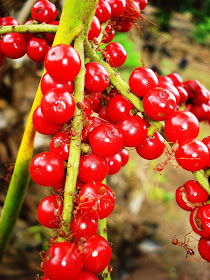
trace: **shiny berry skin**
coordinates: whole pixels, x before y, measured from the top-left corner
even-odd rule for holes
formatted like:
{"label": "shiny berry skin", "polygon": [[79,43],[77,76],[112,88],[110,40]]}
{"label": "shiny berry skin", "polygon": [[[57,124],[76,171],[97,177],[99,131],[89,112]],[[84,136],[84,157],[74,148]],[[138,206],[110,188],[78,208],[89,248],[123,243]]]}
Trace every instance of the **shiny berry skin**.
{"label": "shiny berry skin", "polygon": [[90,40],[90,41],[99,36],[101,31],[101,25],[99,19],[95,16],[94,15],[93,19],[88,35],[88,40]]}
{"label": "shiny berry skin", "polygon": [[122,118],[128,115],[129,115],[131,109],[134,107],[132,103],[127,100],[124,96],[120,95],[117,95],[110,99],[107,109],[107,113],[109,118],[115,122],[117,122],[121,121]]}
{"label": "shiny berry skin", "polygon": [[52,185],[52,187],[56,190],[64,190],[66,178],[66,176],[64,176],[62,180],[57,183]]}
{"label": "shiny berry skin", "polygon": [[107,88],[109,84],[110,80],[109,74],[105,68],[100,64],[95,62],[90,62],[85,65],[86,70],[85,79],[85,88],[93,92],[101,92]]}
{"label": "shiny berry skin", "polygon": [[90,99],[91,104],[91,108],[94,112],[98,113],[100,110],[102,106],[102,96],[101,92],[97,92],[99,93],[93,93],[89,95],[88,96],[89,101]]}
{"label": "shiny berry skin", "polygon": [[188,180],[183,186],[179,187],[176,191],[176,201],[179,206],[183,209],[187,211],[190,211],[197,206],[202,206],[202,204],[206,202],[208,198],[208,194],[201,186],[197,181],[193,180]]}
{"label": "shiny berry skin", "polygon": [[43,152],[34,157],[30,165],[30,174],[32,178],[36,183],[41,185],[44,186],[50,186],[55,184],[62,180],[64,176],[64,171],[63,162],[58,155],[55,154],[51,152]]}
{"label": "shiny berry skin", "polygon": [[47,92],[43,97],[41,103],[41,109],[43,114],[45,118],[47,118],[50,122],[58,124],[64,124],[64,123],[69,121],[73,116],[75,110],[75,106],[74,99],[71,93],[70,93],[64,88],[56,88]]}
{"label": "shiny berry skin", "polygon": [[123,17],[128,21],[134,23],[137,21],[140,15],[140,9],[139,4],[135,1],[130,0],[126,0],[126,8],[122,16]]}
{"label": "shiny berry skin", "polygon": [[57,11],[56,7],[52,2],[45,0],[39,0],[41,1],[37,1],[33,6],[31,10],[31,15],[33,19],[35,19],[41,23],[43,22],[48,23],[55,20],[57,15]]}
{"label": "shiny berry skin", "polygon": [[74,85],[72,81],[67,82],[63,84],[56,83],[48,73],[45,73],[41,80],[41,90],[43,95],[49,91],[50,90],[56,88],[65,88],[69,93],[73,93],[74,89]]}
{"label": "shiny berry skin", "polygon": [[199,124],[198,120],[195,115],[190,112],[180,111],[172,113],[166,120],[165,125],[165,132],[167,137],[170,142],[183,141],[181,140],[191,138],[195,138],[198,136],[199,130]]}
{"label": "shiny berry skin", "polygon": [[173,84],[173,83],[171,79],[169,77],[165,76],[158,76],[158,80],[159,84],[161,82],[166,82],[171,84],[172,86]]}
{"label": "shiny berry skin", "polygon": [[206,239],[201,237],[198,244],[198,250],[202,258],[208,262],[210,262],[210,239]]}
{"label": "shiny berry skin", "polygon": [[[45,38],[47,42],[51,45],[53,43],[55,36],[54,34],[45,34]],[[53,25],[59,25],[59,21],[51,21],[53,22],[49,22],[48,24]]]}
{"label": "shiny berry skin", "polygon": [[190,215],[190,223],[194,232],[201,236],[202,237],[209,239],[210,239],[210,205],[208,204],[197,208],[193,209]]}
{"label": "shiny berry skin", "polygon": [[[207,137],[202,140],[202,141],[207,147],[209,151],[209,155],[210,153],[210,136],[207,136]],[[210,157],[207,163],[207,167],[210,167]]]}
{"label": "shiny berry skin", "polygon": [[178,92],[179,90],[180,98],[179,105],[181,105],[181,104],[186,102],[188,98],[188,92],[183,88],[185,87],[179,86],[177,88]]}
{"label": "shiny berry skin", "polygon": [[105,124],[106,122],[99,118],[93,117],[89,117],[86,124],[83,128],[82,135],[82,142],[89,142],[88,139],[89,133],[96,127],[102,124]]}
{"label": "shiny berry skin", "polygon": [[69,147],[70,143],[71,135],[70,131],[65,131],[65,130],[60,132],[55,135],[54,136],[51,141],[50,146],[50,151],[58,155],[64,162],[64,160],[68,160],[69,151]]}
{"label": "shiny berry skin", "polygon": [[113,123],[114,125],[114,123],[109,117],[107,113],[107,106],[103,106],[100,110],[98,116],[100,118],[103,120],[107,121],[105,122]]}
{"label": "shiny berry skin", "polygon": [[105,125],[100,125],[94,128],[89,134],[89,142],[93,151],[93,152],[102,157],[109,157],[114,155],[120,151],[122,147],[123,143],[123,139],[122,134],[118,129],[118,128],[113,125],[109,124],[103,124]]}
{"label": "shiny berry skin", "polygon": [[108,24],[105,30],[104,35],[102,39],[103,43],[106,43],[104,44],[111,42],[113,39],[115,35],[115,31],[113,27],[112,28],[111,24]]}
{"label": "shiny berry skin", "polygon": [[139,3],[140,9],[142,12],[144,10],[148,3],[148,0],[136,0],[137,3]]}
{"label": "shiny berry skin", "polygon": [[[88,98],[84,98],[82,106],[81,110],[82,109],[83,109],[83,113],[86,117],[90,117],[90,116],[92,112],[91,106],[91,102]],[[78,106],[79,106],[78,102],[77,105]]]}
{"label": "shiny berry skin", "polygon": [[200,121],[205,120],[209,120],[210,110],[210,106],[206,104],[201,104],[203,105],[193,105],[190,110],[198,119]]}
{"label": "shiny berry skin", "polygon": [[138,67],[140,68],[136,68],[131,74],[129,78],[129,85],[133,93],[140,97],[142,97],[146,94],[148,90],[157,86],[158,84],[158,79],[154,71],[149,68],[143,67]]}
{"label": "shiny berry skin", "polygon": [[126,165],[129,159],[129,154],[128,149],[127,151],[124,147],[119,153],[121,157],[122,162],[122,166]]}
{"label": "shiny berry skin", "polygon": [[63,84],[69,81],[73,81],[77,76],[78,75],[81,68],[81,60],[77,52],[72,46],[64,44],[60,44],[51,48],[47,53],[45,57],[45,66],[48,73],[53,79],[55,82]]}
{"label": "shiny berry skin", "polygon": [[5,56],[12,59],[16,59],[21,57],[25,55],[26,54],[27,42],[25,38],[22,34],[16,33],[9,33],[5,35],[4,36],[0,41],[1,45],[1,50]]}
{"label": "shiny berry skin", "polygon": [[169,77],[172,81],[175,86],[181,86],[183,81],[181,77],[178,73],[173,73],[166,76]]}
{"label": "shiny berry skin", "polygon": [[91,181],[102,182],[105,178],[107,174],[108,170],[108,167],[106,159],[99,156],[93,153],[88,154],[90,155],[83,155],[80,157],[80,161],[79,170],[78,179],[84,183],[87,183]]}
{"label": "shiny berry skin", "polygon": [[101,23],[105,22],[109,20],[111,16],[111,8],[109,4],[104,0],[99,0],[96,11],[96,14],[95,14],[97,18],[98,18]]}
{"label": "shiny berry skin", "polygon": [[174,97],[175,95],[176,100],[176,104],[178,104],[180,100],[180,95],[178,90],[174,85],[167,82],[159,81],[158,86],[159,87],[163,88],[167,90],[172,93],[173,93]]}
{"label": "shiny berry skin", "polygon": [[4,26],[19,25],[19,23],[14,18],[10,17],[2,17],[1,20],[1,25]]}
{"label": "shiny berry skin", "polygon": [[98,230],[98,221],[96,220],[90,219],[79,213],[77,213],[75,217],[72,219],[70,227],[71,233],[73,235],[74,239],[74,241],[78,240],[82,237],[86,237],[91,236],[96,234]]}
{"label": "shiny berry skin", "polygon": [[107,1],[111,8],[111,13],[112,17],[118,17],[122,15],[125,10],[126,6],[126,0],[107,0]]}
{"label": "shiny berry skin", "polygon": [[151,119],[159,121],[164,120],[165,120],[175,111],[176,105],[176,99],[174,95],[170,92],[168,90],[161,88],[157,87],[152,89],[147,92],[143,99],[143,105],[145,112]]}
{"label": "shiny berry skin", "polygon": [[108,174],[111,175],[115,174],[120,171],[120,170],[122,166],[122,159],[119,153],[111,157],[109,157],[107,158],[108,168]]}
{"label": "shiny berry skin", "polygon": [[99,278],[93,274],[87,271],[82,271],[76,280],[99,280]]}
{"label": "shiny berry skin", "polygon": [[140,146],[136,147],[136,150],[137,152],[142,158],[150,160],[155,159],[162,155],[163,151],[164,153],[165,145],[165,141],[163,137],[160,133],[156,131],[153,136],[154,137],[147,137],[145,141]]}
{"label": "shiny berry skin", "polygon": [[40,63],[44,62],[44,59],[46,54],[50,47],[45,39],[37,38],[33,38],[31,39],[30,39],[27,45],[27,55],[34,61],[38,63]]}
{"label": "shiny berry skin", "polygon": [[62,198],[58,196],[54,195],[52,195],[44,198],[40,203],[37,210],[37,216],[39,223],[48,228],[58,228],[60,224],[63,206]]}
{"label": "shiny berry skin", "polygon": [[142,144],[145,140],[147,136],[147,128],[146,123],[142,119],[137,116],[132,116],[128,115],[121,120],[117,127],[122,131],[123,137],[123,146],[128,147],[136,147]]}
{"label": "shiny berry skin", "polygon": [[114,42],[107,45],[104,50],[103,57],[107,59],[108,62],[111,67],[118,67],[122,65],[123,65],[126,60],[127,56],[127,53],[124,47],[120,44],[116,42]]}
{"label": "shiny berry skin", "polygon": [[33,124],[36,131],[42,134],[47,135],[52,135],[56,133],[62,129],[63,125],[64,124],[58,124],[52,123],[46,119],[43,115],[41,110],[41,106],[39,105],[36,109],[33,114]]}
{"label": "shiny berry skin", "polygon": [[179,146],[175,154],[175,157],[177,162],[183,169],[194,172],[204,168],[206,166],[209,159],[209,152],[207,146],[202,142],[196,139],[186,139],[179,143]]}
{"label": "shiny berry skin", "polygon": [[114,193],[105,185],[99,182],[89,182],[82,187],[79,193],[78,202],[78,206],[79,204],[81,214],[87,217],[87,218],[94,219],[96,220],[105,218],[109,215],[110,215],[114,207],[115,201]]}
{"label": "shiny berry skin", "polygon": [[56,280],[60,279],[65,280],[75,280],[80,273],[82,268],[82,259],[81,255],[79,251],[75,245],[69,242],[58,242],[56,243],[50,247],[45,256],[43,265],[44,267],[44,272],[47,277],[51,280]]}
{"label": "shiny berry skin", "polygon": [[84,244],[84,248],[82,252],[83,262],[84,260],[83,268],[88,271],[93,273],[96,274],[104,270],[110,262],[111,258],[112,251],[110,246],[108,242],[101,236],[99,235],[95,235],[88,239]]}

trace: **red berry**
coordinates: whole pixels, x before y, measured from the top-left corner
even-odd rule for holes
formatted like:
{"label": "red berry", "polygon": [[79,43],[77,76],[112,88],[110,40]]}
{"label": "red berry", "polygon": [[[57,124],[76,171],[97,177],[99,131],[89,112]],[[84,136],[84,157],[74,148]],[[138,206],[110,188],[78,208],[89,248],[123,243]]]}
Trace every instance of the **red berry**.
{"label": "red berry", "polygon": [[142,67],[138,67],[140,68],[136,68],[131,74],[129,80],[129,85],[133,93],[140,97],[142,97],[146,94],[148,90],[153,88],[157,86],[158,84],[158,79],[155,73],[150,68]]}
{"label": "red berry", "polygon": [[[90,117],[90,116],[92,112],[91,106],[91,102],[88,98],[84,98],[83,105],[81,106],[83,106],[82,110],[83,108],[83,113],[86,117]],[[77,102],[77,106],[79,106],[78,104]]]}
{"label": "red berry", "polygon": [[204,104],[200,105],[196,105],[198,106],[193,105],[190,110],[198,119],[200,121],[206,120],[210,120],[210,105]]}
{"label": "red berry", "polygon": [[124,17],[120,17],[116,22],[115,29],[119,32],[128,32],[131,28],[133,24],[125,18]]}
{"label": "red berry", "polygon": [[44,259],[44,272],[47,277],[51,280],[56,280],[60,279],[65,280],[75,280],[80,273],[82,268],[82,258],[79,252],[79,251],[75,245],[69,242],[58,242],[51,246],[47,252]]}
{"label": "red berry", "polygon": [[129,22],[135,23],[138,19],[140,15],[140,9],[139,5],[136,1],[130,0],[126,0],[126,8],[122,16]]}
{"label": "red berry", "polygon": [[136,0],[139,4],[141,12],[142,11],[143,11],[147,5],[148,4],[148,0]]}
{"label": "red berry", "polygon": [[110,123],[114,123],[109,117],[107,113],[107,106],[103,106],[100,110],[98,116],[99,118],[105,121]]}
{"label": "red berry", "polygon": [[29,57],[30,58],[34,61],[38,63],[40,63],[44,62],[44,59],[46,54],[50,47],[45,39],[37,38],[33,38],[31,39],[30,39],[27,45],[27,53]]}
{"label": "red berry", "polygon": [[129,154],[128,149],[127,151],[124,147],[119,153],[121,157],[122,161],[122,166],[126,165],[129,159]]}
{"label": "red berry", "polygon": [[115,156],[109,157],[107,158],[108,168],[108,174],[111,175],[115,174],[121,169],[122,165],[122,160],[120,155],[119,153],[117,154],[113,155]]}
{"label": "red berry", "polygon": [[116,42],[114,42],[107,45],[104,50],[103,57],[107,59],[110,66],[113,67],[118,67],[124,64],[125,61],[127,57],[127,53],[124,47],[120,44]]}
{"label": "red berry", "polygon": [[158,76],[158,80],[159,84],[161,82],[166,82],[173,85],[173,83],[171,79],[167,76]]}
{"label": "red berry", "polygon": [[102,106],[102,96],[101,92],[97,92],[99,93],[93,93],[89,95],[88,96],[89,101],[90,99],[91,104],[91,108],[94,112],[99,113],[100,110]]}
{"label": "red berry", "polygon": [[94,15],[93,19],[88,35],[88,40],[90,40],[90,41],[99,36],[101,31],[101,25],[99,19],[95,16]]}
{"label": "red berry", "polygon": [[105,22],[109,20],[111,16],[111,8],[109,4],[104,0],[99,0],[96,11],[96,16],[100,21],[101,23]]}
{"label": "red berry", "polygon": [[122,119],[118,125],[118,128],[122,131],[123,137],[123,146],[130,147],[136,147],[142,144],[145,140],[147,136],[147,128],[146,123],[142,119],[137,116],[130,116],[128,115]]}
{"label": "red berry", "polygon": [[[55,36],[54,34],[45,34],[46,41],[51,45],[53,43]],[[59,25],[59,21],[52,21],[47,24],[55,25]]]}
{"label": "red berry", "polygon": [[[37,34],[33,33],[24,33],[23,35],[25,38],[27,42],[31,39],[37,36]],[[32,19],[31,19],[27,21],[23,24],[26,25],[33,25],[34,24],[34,20]]]}
{"label": "red berry", "polygon": [[45,57],[45,66],[48,73],[53,79],[55,82],[60,83],[65,83],[69,81],[73,81],[77,76],[78,75],[81,68],[81,60],[77,52],[72,46],[64,44],[63,44],[52,47],[49,51],[48,51]]}
{"label": "red berry", "polygon": [[181,86],[183,81],[181,77],[178,73],[174,73],[167,75],[172,81],[175,86]]}
{"label": "red berry", "polygon": [[82,271],[76,280],[99,280],[98,277],[97,277],[93,274],[87,271]]}
{"label": "red berry", "polygon": [[88,141],[88,137],[90,132],[96,127],[100,125],[105,124],[105,120],[104,122],[102,119],[94,117],[89,117],[86,125],[84,126],[82,134],[82,138],[83,142],[84,142]]}
{"label": "red berry", "polygon": [[37,1],[33,6],[31,10],[31,14],[32,18],[37,20],[38,21],[42,23],[43,22],[48,23],[55,20],[57,15],[57,11],[56,7],[52,2],[45,0],[39,0],[41,1]]}
{"label": "red berry", "polygon": [[123,138],[121,133],[118,129],[118,128],[111,124],[104,124],[96,127],[89,133],[89,141],[93,152],[102,157],[109,157],[114,155],[120,151],[122,147],[123,143]]}
{"label": "red berry", "polygon": [[37,212],[37,217],[39,221],[39,223],[48,228],[58,228],[60,224],[61,220],[62,211],[63,207],[63,203],[61,198],[60,196],[52,195],[50,196],[48,196],[41,201],[38,207]]}
{"label": "red berry", "polygon": [[188,98],[188,94],[186,90],[183,88],[185,87],[179,86],[177,88],[178,92],[179,90],[180,98],[179,105],[181,105],[181,104],[186,102]]}
{"label": "red berry", "polygon": [[109,74],[105,68],[100,64],[95,62],[90,62],[85,65],[86,70],[85,79],[85,88],[93,92],[101,92],[107,88],[109,84],[110,80]]}
{"label": "red berry", "polygon": [[113,27],[112,28],[111,24],[108,24],[105,30],[104,35],[102,39],[102,42],[106,44],[107,43],[111,42],[113,39],[115,35],[115,31]]}
{"label": "red berry", "polygon": [[180,100],[180,95],[178,89],[173,85],[167,82],[159,81],[158,86],[159,87],[163,88],[169,91],[169,92],[173,93],[174,97],[175,95],[176,100],[176,104],[178,104]]}
{"label": "red berry", "polygon": [[69,147],[70,143],[71,135],[70,131],[62,131],[54,135],[54,136],[51,141],[50,146],[50,151],[58,155],[64,162],[64,160],[68,160],[69,151]]}
{"label": "red berry", "polygon": [[210,239],[206,239],[201,237],[198,244],[198,250],[202,258],[208,262],[210,262]]}
{"label": "red berry", "polygon": [[32,178],[36,183],[41,185],[44,186],[50,186],[55,184],[62,180],[64,176],[64,171],[63,162],[58,155],[55,154],[51,152],[43,152],[34,157],[30,165],[30,174]]}
{"label": "red berry", "polygon": [[165,141],[163,137],[160,133],[156,132],[155,132],[153,136],[154,137],[147,137],[145,141],[140,146],[136,147],[136,150],[139,155],[144,158],[150,160],[155,159],[162,155],[163,151],[164,153],[165,145]]}
{"label": "red berry", "polygon": [[126,0],[106,0],[110,6],[111,7],[111,11],[112,17],[118,17],[122,15],[125,10],[126,6]]}
{"label": "red berry", "polygon": [[114,207],[115,201],[114,193],[105,185],[99,182],[89,182],[82,187],[79,193],[78,202],[78,206],[79,204],[81,214],[91,219],[96,219],[94,220],[106,218],[109,214],[110,215]]}
{"label": "red berry", "polygon": [[2,17],[1,20],[1,25],[4,26],[19,25],[19,23],[14,18],[10,17]]}
{"label": "red berry", "polygon": [[210,205],[208,204],[197,208],[193,209],[190,215],[190,222],[193,230],[199,235],[205,238],[210,239]]}
{"label": "red berry", "polygon": [[[202,140],[202,141],[207,147],[210,155],[210,136],[207,137]],[[207,167],[210,167],[210,157],[207,163]]]}
{"label": "red berry", "polygon": [[66,176],[64,176],[62,180],[57,183],[51,186],[56,190],[64,190],[66,180]]}
{"label": "red berry", "polygon": [[12,59],[16,59],[21,57],[25,55],[26,54],[27,42],[25,38],[22,34],[16,33],[9,33],[5,35],[4,36],[0,41],[1,43],[1,50],[5,56]]}

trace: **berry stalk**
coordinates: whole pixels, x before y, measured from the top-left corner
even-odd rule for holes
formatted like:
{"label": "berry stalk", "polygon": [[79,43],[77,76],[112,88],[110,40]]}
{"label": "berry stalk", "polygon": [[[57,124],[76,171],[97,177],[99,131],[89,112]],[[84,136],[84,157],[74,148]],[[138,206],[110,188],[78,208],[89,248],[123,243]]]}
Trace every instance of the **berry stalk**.
{"label": "berry stalk", "polygon": [[45,24],[31,24],[29,25],[4,26],[0,26],[0,35],[4,35],[8,33],[16,32],[17,33],[47,33],[54,34],[57,32],[58,28],[58,26],[57,25]]}

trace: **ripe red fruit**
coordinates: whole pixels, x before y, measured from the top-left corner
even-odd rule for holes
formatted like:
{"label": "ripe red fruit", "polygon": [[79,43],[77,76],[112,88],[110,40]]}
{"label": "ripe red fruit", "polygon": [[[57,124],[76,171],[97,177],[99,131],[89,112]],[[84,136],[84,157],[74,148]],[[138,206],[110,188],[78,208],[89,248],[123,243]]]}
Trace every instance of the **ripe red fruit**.
{"label": "ripe red fruit", "polygon": [[104,0],[99,0],[96,11],[96,14],[95,14],[98,19],[99,19],[101,23],[105,22],[109,20],[111,16],[111,8],[109,4]]}
{"label": "ripe red fruit", "polygon": [[62,131],[54,135],[54,136],[51,141],[50,146],[50,151],[58,155],[64,162],[64,160],[68,160],[69,151],[69,147],[70,143],[71,135],[70,131]]}
{"label": "ripe red fruit", "polygon": [[87,143],[88,141],[88,137],[90,132],[96,127],[102,124],[105,124],[105,120],[104,122],[102,119],[94,117],[89,117],[88,119],[87,117],[87,122],[85,126],[83,127],[82,136],[82,142],[85,143],[83,142]]}
{"label": "ripe red fruit", "polygon": [[199,235],[205,238],[210,239],[210,205],[208,204],[197,208],[193,209],[190,215],[190,223],[192,227],[193,230]]}
{"label": "ripe red fruit", "polygon": [[126,165],[129,159],[129,154],[128,149],[127,151],[124,147],[119,153],[121,157],[122,161],[122,166]]}
{"label": "ripe red fruit", "polygon": [[[210,136],[207,137],[202,140],[202,141],[207,147],[210,155]],[[207,163],[207,167],[210,167],[210,157]]]}
{"label": "ripe red fruit", "polygon": [[48,228],[58,228],[60,224],[63,206],[62,198],[60,196],[52,195],[50,196],[48,196],[41,201],[38,207],[37,212],[37,216],[39,223]]}
{"label": "ripe red fruit", "polygon": [[137,3],[138,1],[140,8],[140,10],[143,11],[147,5],[148,4],[148,0],[136,0]]}
{"label": "ripe red fruit", "polygon": [[150,118],[158,121],[165,120],[175,111],[176,105],[176,99],[174,95],[170,92],[168,90],[161,88],[157,87],[147,91],[147,92],[143,99],[143,105],[145,112]]}
{"label": "ripe red fruit", "polygon": [[91,273],[87,271],[82,271],[76,280],[99,280],[98,277]]}
{"label": "ripe red fruit", "polygon": [[149,89],[156,87],[158,84],[158,79],[154,71],[149,68],[143,67],[138,67],[140,68],[136,68],[131,74],[129,78],[129,85],[133,93],[140,97],[143,97]]}
{"label": "ripe red fruit", "polygon": [[125,10],[126,4],[126,0],[107,0],[107,1],[111,8],[111,13],[112,17],[118,17],[122,15]]}
{"label": "ripe red fruit", "polygon": [[109,157],[107,158],[108,168],[108,174],[111,175],[115,174],[121,169],[122,165],[122,160],[120,155],[119,153],[111,157]]}
{"label": "ripe red fruit", "polygon": [[105,29],[104,35],[102,39],[103,43],[106,43],[104,44],[111,42],[113,39],[115,35],[115,31],[113,27],[110,25],[112,24],[108,24],[106,28]]}
{"label": "ripe red fruit", "polygon": [[102,157],[109,157],[114,155],[120,151],[122,147],[123,143],[123,138],[121,133],[118,129],[118,128],[111,124],[104,124],[96,127],[89,133],[89,141],[93,152]]}
{"label": "ripe red fruit", "polygon": [[99,235],[95,235],[88,239],[84,244],[84,248],[82,252],[83,259],[84,263],[83,265],[84,269],[92,273],[96,274],[102,271],[106,268],[109,263],[111,259],[111,255],[112,251],[109,244],[103,237]]}
{"label": "ripe red fruit", "polygon": [[158,80],[159,84],[161,82],[166,82],[172,85],[173,85],[173,83],[171,79],[167,76],[158,76]]}
{"label": "ripe red fruit", "polygon": [[[82,106],[83,112],[84,116],[89,117],[90,117],[90,116],[92,112],[91,106],[91,102],[88,98],[84,98]],[[77,105],[78,106],[79,106],[78,102]]]}
{"label": "ripe red fruit", "polygon": [[127,21],[127,19],[123,17],[119,17],[121,18],[118,18],[116,22],[115,29],[119,32],[128,32],[131,28],[133,24],[131,23],[133,22]]}
{"label": "ripe red fruit", "polygon": [[198,244],[198,250],[202,258],[208,262],[210,262],[210,239],[206,239],[202,237],[201,237]]}
{"label": "ripe red fruit", "polygon": [[98,113],[100,110],[102,106],[102,96],[101,92],[97,92],[99,93],[93,93],[89,95],[88,96],[89,101],[90,99],[91,104],[91,108],[94,112]]}
{"label": "ripe red fruit", "polygon": [[4,26],[19,25],[19,24],[16,19],[15,19],[11,17],[2,17],[1,20],[1,25]]}
{"label": "ripe red fruit", "polygon": [[60,279],[65,280],[75,280],[80,273],[82,268],[82,258],[79,251],[75,245],[69,242],[58,242],[51,246],[47,252],[44,259],[44,272],[47,277],[51,280],[56,280]]}
{"label": "ripe red fruit", "polygon": [[115,42],[108,44],[105,48],[103,54],[102,52],[102,56],[107,59],[108,62],[111,67],[118,67],[122,65],[123,65],[126,60],[127,56],[127,53],[124,47],[120,44],[116,42]]}
{"label": "ripe red fruit", "polygon": [[[53,43],[55,36],[54,34],[45,34],[45,38],[50,45]],[[53,22],[49,22],[48,24],[55,25],[59,25],[59,21],[51,21]]]}
{"label": "ripe red fruit", "polygon": [[27,42],[25,38],[22,34],[16,33],[9,33],[5,35],[4,36],[0,41],[1,45],[1,50],[5,56],[12,59],[16,59],[21,57],[25,55],[26,54]]}
{"label": "ripe red fruit", "polygon": [[165,132],[168,139],[168,140],[172,142],[181,141],[184,139],[192,138],[196,138],[198,136],[199,130],[199,124],[198,120],[195,116],[195,115],[190,112],[180,111],[172,113],[166,120],[165,125]]}
{"label": "ripe red fruit", "polygon": [[81,60],[77,52],[72,46],[64,44],[60,44],[51,48],[47,53],[45,57],[45,66],[48,73],[53,79],[55,82],[60,83],[65,83],[69,81],[73,81],[77,76],[78,75],[81,68]]}
{"label": "ripe red fruit", "polygon": [[55,154],[51,152],[43,152],[34,157],[30,165],[30,174],[32,178],[36,183],[41,185],[44,186],[50,186],[55,184],[62,180],[64,176],[64,171],[63,162],[58,155]]}
{"label": "ripe red fruit", "polygon": [[135,23],[138,19],[140,15],[140,9],[139,4],[135,1],[130,0],[126,0],[126,8],[122,16],[124,18],[129,22]]}
{"label": "ripe red fruit", "polygon": [[163,151],[164,153],[165,145],[165,141],[163,137],[159,132],[155,132],[153,136],[154,137],[147,137],[144,142],[140,146],[136,147],[136,150],[139,155],[144,158],[150,160],[155,159],[162,155]]}
{"label": "ripe red fruit", "polygon": [[140,117],[136,116],[132,116],[128,115],[122,119],[118,125],[118,127],[122,133],[123,135],[123,146],[130,147],[136,147],[142,144],[145,140],[147,136],[147,127],[145,122]]}
{"label": "ripe red fruit", "polygon": [[58,124],[52,123],[46,119],[43,115],[41,110],[41,106],[39,105],[36,109],[33,114],[33,124],[36,131],[42,134],[47,135],[52,135],[60,131],[63,126],[63,124]]}
{"label": "ripe red fruit", "polygon": [[30,39],[27,45],[27,53],[29,57],[30,58],[34,61],[38,63],[42,63],[44,60],[46,54],[50,47],[45,39],[37,38],[34,38]]}
{"label": "ripe red fruit", "polygon": [[186,90],[183,88],[185,87],[179,86],[177,88],[178,92],[179,90],[180,98],[179,105],[181,105],[181,104],[186,102],[188,98],[188,94]]}
{"label": "ripe red fruit", "polygon": [[179,146],[175,154],[175,157],[177,162],[183,169],[194,172],[204,168],[206,166],[209,159],[209,153],[208,149],[204,143],[196,139],[186,139],[179,143]]}
{"label": "ripe red fruit", "polygon": [[51,122],[57,124],[64,124],[64,123],[69,121],[73,116],[74,115],[75,107],[74,99],[72,95],[69,91],[64,88],[56,88],[47,92],[43,97],[41,103],[41,109],[44,116],[46,118]]}
{"label": "ripe red fruit", "polygon": [[178,73],[174,73],[167,75],[172,81],[175,86],[181,86],[183,81],[181,77]]}
{"label": "ripe red fruit", "polygon": [[72,236],[73,234],[74,240],[74,241],[78,240],[82,237],[86,237],[91,236],[96,234],[98,230],[98,221],[96,220],[90,219],[79,213],[78,212],[71,222],[70,229]]}
{"label": "ripe red fruit", "polygon": [[88,40],[90,40],[90,41],[99,36],[101,31],[101,25],[99,19],[95,16],[94,15],[93,19],[88,35]]}
{"label": "ripe red fruit", "polygon": [[109,117],[107,113],[107,106],[103,106],[100,110],[98,116],[99,118],[107,122],[115,124],[116,123],[112,121]]}
{"label": "ripe red fruit", "polygon": [[158,86],[159,87],[163,88],[167,90],[172,93],[173,93],[174,97],[175,95],[176,100],[176,104],[178,104],[180,100],[180,95],[178,90],[174,85],[167,82],[159,81]]}
{"label": "ripe red fruit", "polygon": [[90,62],[85,65],[86,70],[85,79],[85,88],[93,92],[101,92],[107,88],[109,84],[110,80],[109,74],[105,68],[100,64],[95,62]]}
{"label": "ripe red fruit", "polygon": [[33,6],[31,10],[31,14],[32,18],[37,20],[42,23],[43,22],[48,23],[55,20],[57,15],[57,11],[56,7],[52,2],[45,0],[39,0],[41,1],[37,1]]}
{"label": "ripe red fruit", "polygon": [[105,185],[99,182],[89,182],[82,187],[79,193],[78,202],[78,206],[79,204],[81,214],[91,219],[96,219],[94,220],[106,218],[112,211],[114,207],[115,200],[114,193]]}

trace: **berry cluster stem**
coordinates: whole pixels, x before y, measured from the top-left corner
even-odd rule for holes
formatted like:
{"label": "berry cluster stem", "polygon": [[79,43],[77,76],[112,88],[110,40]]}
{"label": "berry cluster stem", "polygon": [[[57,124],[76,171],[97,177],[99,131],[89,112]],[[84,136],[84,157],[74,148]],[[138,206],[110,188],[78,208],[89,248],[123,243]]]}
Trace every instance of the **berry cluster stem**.
{"label": "berry cluster stem", "polygon": [[4,26],[0,26],[0,35],[4,35],[5,34],[14,32],[19,33],[48,33],[53,34],[57,32],[58,28],[58,26],[44,23],[45,24],[38,24],[22,25]]}

